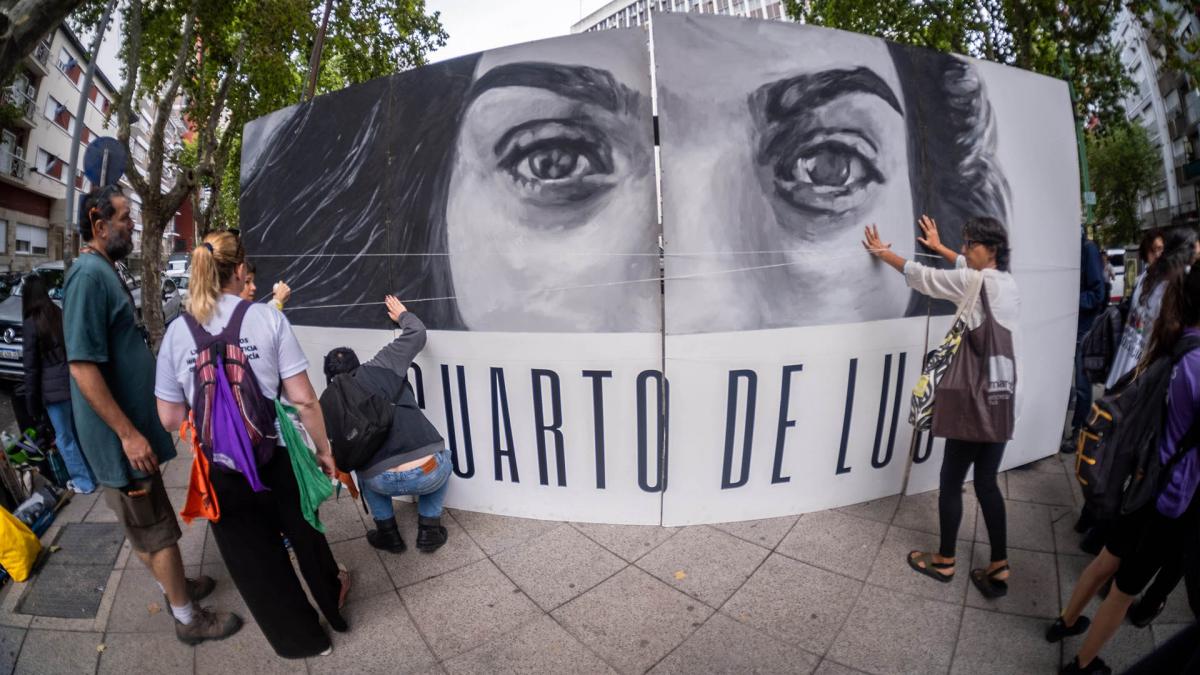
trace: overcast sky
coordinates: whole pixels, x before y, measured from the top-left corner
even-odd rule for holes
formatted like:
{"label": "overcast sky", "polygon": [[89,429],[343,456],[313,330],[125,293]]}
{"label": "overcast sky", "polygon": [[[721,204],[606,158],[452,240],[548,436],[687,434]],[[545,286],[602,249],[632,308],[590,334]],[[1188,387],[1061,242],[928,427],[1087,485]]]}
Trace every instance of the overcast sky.
{"label": "overcast sky", "polygon": [[442,24],[449,35],[446,46],[432,53],[429,61],[434,62],[502,46],[569,34],[571,26],[582,17],[606,4],[606,0],[426,0],[427,10],[440,12]]}

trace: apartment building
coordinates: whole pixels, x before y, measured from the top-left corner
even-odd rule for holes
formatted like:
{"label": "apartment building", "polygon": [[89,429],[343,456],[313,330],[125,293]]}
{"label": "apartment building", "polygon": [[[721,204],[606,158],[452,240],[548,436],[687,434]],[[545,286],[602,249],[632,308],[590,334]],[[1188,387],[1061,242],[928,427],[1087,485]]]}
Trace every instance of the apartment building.
{"label": "apartment building", "polygon": [[[1123,103],[1127,118],[1145,128],[1161,159],[1161,170],[1153,187],[1143,199],[1140,208],[1143,228],[1200,224],[1200,112],[1200,83],[1191,83],[1183,73],[1163,69],[1157,57],[1163,47],[1154,36],[1142,29],[1136,17],[1123,7],[1114,26],[1115,43],[1120,47],[1120,57],[1136,88]],[[1200,17],[1184,8],[1185,3],[1170,3],[1181,19],[1177,34],[1182,42],[1200,33]]]}
{"label": "apartment building", "polygon": [[639,26],[648,21],[650,12],[686,12],[735,16],[763,19],[786,20],[783,4],[778,0],[613,0],[582,19],[571,27],[571,33]]}
{"label": "apartment building", "polygon": [[[66,193],[72,137],[78,127],[81,134],[75,187],[85,194],[93,187],[82,172],[83,155],[88,144],[98,137],[118,135],[114,106],[119,86],[100,67],[95,70],[92,84],[86,92],[81,85],[89,51],[65,23],[50,34],[24,60],[11,86],[2,90],[5,113],[0,113],[0,271],[26,271],[41,263],[64,258],[64,250],[78,252],[79,241],[66,212]],[[131,128],[131,159],[145,172],[155,109],[151,101],[142,101],[138,107],[140,117]],[[188,130],[177,103],[167,126],[167,147],[178,147]],[[140,251],[141,237],[140,201],[124,177],[120,183],[130,198],[135,224],[135,254]],[[190,229],[190,207],[183,209],[169,228],[164,250],[173,251],[178,230]],[[82,119],[75,118],[81,96],[87,100]],[[164,178],[164,190],[171,187],[171,176]]]}

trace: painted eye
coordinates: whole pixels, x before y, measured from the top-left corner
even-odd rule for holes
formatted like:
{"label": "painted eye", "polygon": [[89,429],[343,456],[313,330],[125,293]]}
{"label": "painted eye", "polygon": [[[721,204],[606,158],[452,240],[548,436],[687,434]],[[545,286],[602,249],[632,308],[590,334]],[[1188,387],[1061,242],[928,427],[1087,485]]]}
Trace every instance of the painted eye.
{"label": "painted eye", "polygon": [[540,182],[563,181],[591,175],[597,172],[594,161],[585,153],[567,143],[552,142],[541,147],[528,149],[517,160],[512,169],[520,178]]}
{"label": "painted eye", "polygon": [[872,180],[877,173],[869,161],[854,149],[836,144],[827,143],[801,152],[791,164],[779,167],[778,177],[786,181],[810,185],[817,189],[832,190],[853,188]]}
{"label": "painted eye", "polygon": [[794,152],[786,154],[775,164],[774,175],[776,193],[797,210],[827,215],[842,214],[865,203],[873,192],[870,188],[876,184],[884,182],[884,178],[871,158],[865,153],[870,151],[836,140],[827,140],[813,145],[805,146]]}

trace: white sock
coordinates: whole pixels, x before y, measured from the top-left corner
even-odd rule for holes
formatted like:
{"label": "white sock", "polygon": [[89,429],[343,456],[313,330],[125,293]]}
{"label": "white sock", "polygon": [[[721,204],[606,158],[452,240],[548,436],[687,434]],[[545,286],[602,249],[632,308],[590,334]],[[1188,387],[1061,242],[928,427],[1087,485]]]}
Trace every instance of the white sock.
{"label": "white sock", "polygon": [[194,605],[190,600],[184,607],[177,607],[171,604],[171,611],[175,619],[181,623],[181,624],[188,625],[192,622],[194,614]]}

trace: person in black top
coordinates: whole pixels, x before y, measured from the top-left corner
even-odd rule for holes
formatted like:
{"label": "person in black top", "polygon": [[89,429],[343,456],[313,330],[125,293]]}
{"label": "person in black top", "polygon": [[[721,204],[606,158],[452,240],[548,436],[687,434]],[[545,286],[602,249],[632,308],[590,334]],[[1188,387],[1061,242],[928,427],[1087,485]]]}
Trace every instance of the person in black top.
{"label": "person in black top", "polygon": [[333,350],[326,356],[324,368],[327,381],[347,372],[366,389],[394,404],[393,418],[386,441],[366,465],[357,471],[360,487],[377,527],[366,535],[372,547],[400,554],[406,547],[395,519],[392,496],[417,495],[418,514],[417,549],[423,552],[432,552],[446,543],[447,531],[440,521],[443,502],[452,469],[450,454],[440,434],[418,407],[414,392],[407,379],[407,373],[415,357],[426,344],[426,329],[423,323],[396,298],[390,295],[384,298],[388,315],[399,327],[401,334],[361,367],[354,351],[344,347]]}
{"label": "person in black top", "polygon": [[22,338],[24,373],[24,386],[28,411],[35,418],[40,418],[43,410],[48,414],[55,433],[56,443],[70,476],[68,487],[81,494],[90,494],[96,490],[96,480],[80,449],[75,430],[71,401],[69,367],[64,346],[62,310],[51,300],[45,278],[35,272],[25,277],[21,290],[23,323]]}

